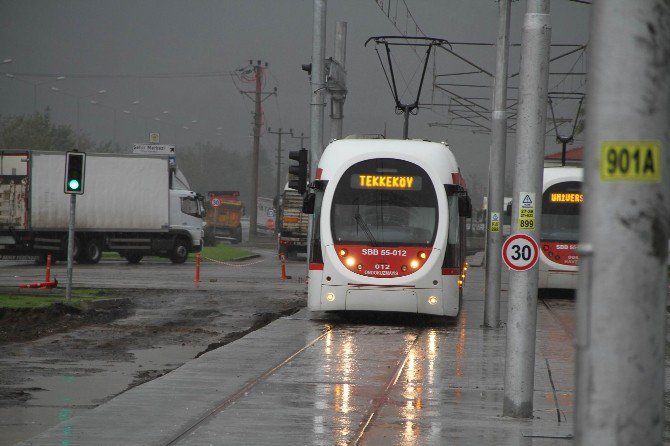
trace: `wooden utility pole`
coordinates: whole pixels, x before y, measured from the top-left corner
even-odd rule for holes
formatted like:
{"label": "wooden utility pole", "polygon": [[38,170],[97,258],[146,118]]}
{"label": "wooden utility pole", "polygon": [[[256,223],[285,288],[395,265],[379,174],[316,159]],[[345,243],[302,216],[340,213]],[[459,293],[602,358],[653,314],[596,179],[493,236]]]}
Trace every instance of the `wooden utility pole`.
{"label": "wooden utility pole", "polygon": [[250,231],[250,236],[257,236],[257,211],[258,189],[258,174],[260,146],[260,135],[262,123],[262,102],[270,96],[277,94],[276,87],[273,92],[262,92],[262,84],[263,72],[268,66],[267,62],[262,66],[260,59],[255,66],[250,59],[249,64],[253,65],[255,84],[255,90],[251,91],[241,91],[242,94],[254,100],[255,106],[254,117],[252,158],[251,177],[252,181],[251,188]]}

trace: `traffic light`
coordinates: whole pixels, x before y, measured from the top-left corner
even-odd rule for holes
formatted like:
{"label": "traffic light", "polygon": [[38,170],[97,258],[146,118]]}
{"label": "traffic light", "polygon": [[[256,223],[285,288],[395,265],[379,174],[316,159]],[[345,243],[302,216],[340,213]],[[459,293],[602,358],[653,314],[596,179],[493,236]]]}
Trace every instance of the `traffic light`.
{"label": "traffic light", "polygon": [[85,153],[75,152],[67,152],[66,155],[65,176],[64,191],[67,194],[84,194],[85,165]]}
{"label": "traffic light", "polygon": [[296,190],[301,194],[304,194],[306,190],[308,165],[307,158],[307,149],[301,149],[297,151],[289,151],[289,158],[292,160],[298,161],[298,164],[289,166],[289,173],[297,177],[297,179],[289,179],[289,188]]}

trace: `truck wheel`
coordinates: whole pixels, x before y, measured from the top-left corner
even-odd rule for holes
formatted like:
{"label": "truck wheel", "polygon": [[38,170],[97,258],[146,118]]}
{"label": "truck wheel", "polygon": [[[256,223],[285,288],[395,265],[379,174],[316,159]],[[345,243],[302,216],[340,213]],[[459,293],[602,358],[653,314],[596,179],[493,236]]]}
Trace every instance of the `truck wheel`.
{"label": "truck wheel", "polygon": [[125,254],[125,257],[128,262],[128,263],[135,264],[139,264],[141,261],[143,257],[143,253],[139,252],[129,252]]}
{"label": "truck wheel", "polygon": [[185,262],[187,260],[189,251],[189,244],[187,240],[183,238],[177,238],[173,249],[170,253],[169,257],[172,262],[176,264],[180,264]]}
{"label": "truck wheel", "polygon": [[234,239],[230,242],[233,244],[237,244],[242,242],[242,230],[241,226],[237,228],[236,227],[234,234]]}
{"label": "truck wheel", "polygon": [[83,263],[96,264],[99,262],[102,256],[102,249],[100,241],[97,239],[94,238],[83,241],[82,246],[82,251],[81,255]]}

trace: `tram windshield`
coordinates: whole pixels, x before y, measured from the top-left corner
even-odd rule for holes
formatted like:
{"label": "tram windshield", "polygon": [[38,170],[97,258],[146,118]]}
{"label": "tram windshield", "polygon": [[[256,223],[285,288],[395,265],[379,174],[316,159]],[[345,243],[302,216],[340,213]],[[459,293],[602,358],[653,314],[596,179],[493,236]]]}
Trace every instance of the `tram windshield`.
{"label": "tram windshield", "polygon": [[581,192],[581,182],[577,181],[559,183],[549,187],[543,194],[541,232],[541,239],[544,241],[552,241],[575,242],[579,239],[579,215],[583,196]]}
{"label": "tram windshield", "polygon": [[413,163],[395,159],[384,158],[363,161],[352,166],[345,172],[334,193],[331,215],[331,225],[334,242],[340,244],[361,244],[377,246],[402,245],[411,246],[430,246],[434,241],[438,219],[437,196],[431,180],[423,169]]}

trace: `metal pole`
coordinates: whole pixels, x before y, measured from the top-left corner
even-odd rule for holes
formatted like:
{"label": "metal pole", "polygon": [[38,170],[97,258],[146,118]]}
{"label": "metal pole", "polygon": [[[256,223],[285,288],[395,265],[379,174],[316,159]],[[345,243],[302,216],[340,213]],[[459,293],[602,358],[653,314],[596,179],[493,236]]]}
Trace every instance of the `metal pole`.
{"label": "metal pole", "polygon": [[403,109],[404,118],[403,131],[403,139],[408,139],[408,129],[410,113],[410,109],[409,106],[404,106]]}
{"label": "metal pole", "polygon": [[325,44],[326,12],[326,0],[314,0],[313,48],[312,61],[311,86],[311,117],[310,150],[311,154],[310,161],[310,178],[314,178],[317,163],[323,150],[323,128],[325,101],[325,78],[324,74]]}
{"label": "metal pole", "polygon": [[262,114],[261,105],[262,77],[263,68],[260,61],[254,66],[255,78],[255,104],[254,121],[253,140],[252,163],[252,179],[250,219],[250,236],[257,236],[257,212],[258,190],[258,178],[260,143],[261,112]]}
{"label": "metal pole", "polygon": [[663,445],[664,413],[664,360],[666,345],[664,334],[670,206],[670,149],[668,139],[670,84],[667,54],[670,47],[670,29],[667,25],[669,10],[666,0],[611,0],[594,2],[592,16],[585,157],[584,205],[581,220],[580,278],[577,297],[576,445]]}
{"label": "metal pole", "polygon": [[279,128],[278,135],[277,161],[277,167],[276,190],[276,206],[280,205],[279,204],[280,190],[280,186],[281,181],[280,177],[281,173],[281,152],[282,134],[282,130],[283,129]]}
{"label": "metal pole", "polygon": [[[346,96],[345,94],[339,93],[334,93],[331,98],[331,105],[332,109],[331,120],[331,130],[330,139],[333,140],[342,138],[343,128],[343,108]],[[345,69],[346,47],[347,22],[338,21],[336,23],[334,55],[333,60],[339,63],[342,68]]]}
{"label": "metal pole", "polygon": [[[548,95],[548,74],[551,34],[548,0],[529,0],[524,20],[522,38],[518,120],[516,166],[512,222],[514,234],[524,233],[537,241],[541,210],[541,197],[546,111]],[[503,415],[520,418],[532,418],[533,400],[537,308],[538,264],[526,271],[510,271],[507,328],[507,337]],[[526,195],[534,199],[533,229],[520,229],[518,216],[521,202]]]}
{"label": "metal pole", "polygon": [[[486,254],[484,327],[498,328],[500,321],[501,256],[502,240],[504,205],[504,191],[507,127],[507,118],[506,113],[509,37],[511,0],[499,0],[498,33],[496,46],[497,50],[496,76],[494,80],[490,156],[489,168]],[[492,217],[497,217],[496,225],[492,224]]]}
{"label": "metal pole", "polygon": [[67,274],[66,295],[66,299],[70,299],[72,296],[72,287],[73,265],[74,239],[76,196],[75,194],[70,194],[70,210],[68,230],[67,264]]}
{"label": "metal pole", "polygon": [[[312,68],[311,78],[310,143],[309,163],[310,179],[314,179],[316,174],[316,167],[323,149],[323,131],[325,88],[324,70],[325,48],[326,13],[326,0],[314,0],[313,39]],[[313,217],[311,214],[308,223],[307,263],[308,265],[311,257],[311,250],[313,226]]]}

